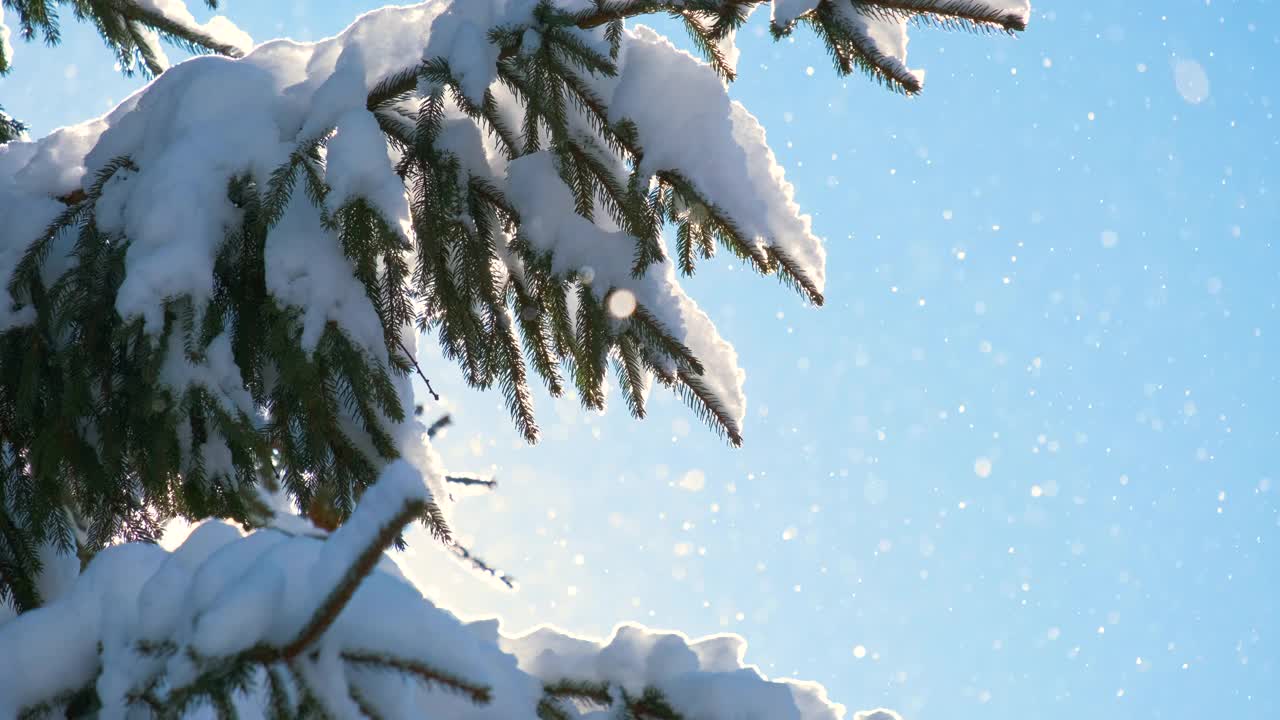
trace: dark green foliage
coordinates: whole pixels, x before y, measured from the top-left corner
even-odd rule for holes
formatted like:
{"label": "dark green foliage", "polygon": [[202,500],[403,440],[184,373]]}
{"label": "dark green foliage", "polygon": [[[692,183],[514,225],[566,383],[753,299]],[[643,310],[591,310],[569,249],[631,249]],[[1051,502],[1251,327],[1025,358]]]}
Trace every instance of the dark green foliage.
{"label": "dark green foliage", "polygon": [[[264,435],[247,415],[231,412],[203,388],[194,387],[177,397],[157,381],[171,342],[189,357],[198,357],[221,328],[222,314],[210,311],[197,329],[190,299],[176,298],[165,307],[163,330],[157,338],[146,334],[141,320],[125,322],[113,308],[124,275],[123,257],[128,243],[99,231],[91,209],[108,181],[134,168],[127,158],[109,164],[80,200],[69,207],[30,249],[15,272],[9,289],[16,300],[36,309],[36,323],[0,334],[0,437],[3,441],[0,474],[0,528],[7,542],[0,543],[0,561],[27,571],[6,571],[0,589],[6,593],[23,585],[15,581],[39,567],[30,549],[50,540],[85,557],[117,538],[155,541],[164,518],[180,513],[190,517],[224,516],[250,519],[255,497],[234,487],[248,488],[271,461]],[[183,452],[184,442],[197,449],[213,436],[225,438],[239,469],[235,478],[208,478],[199,452]],[[55,245],[76,259],[74,267],[46,287],[42,266]],[[14,597],[20,610],[40,603],[36,596],[20,591]]]}
{"label": "dark green foliage", "polygon": [[685,720],[685,716],[674,709],[660,690],[652,686],[646,687],[637,697],[623,688],[613,688],[607,683],[587,682],[566,679],[544,686],[544,694],[537,708],[537,714],[540,720],[570,720],[579,715],[570,713],[565,709],[568,704],[593,709],[612,710],[612,716],[618,720]]}
{"label": "dark green foliage", "polygon": [[543,696],[537,708],[537,714],[540,720],[568,720],[573,717],[565,709],[566,704],[574,704],[595,709],[605,709],[611,707],[614,701],[608,684],[570,680],[566,679],[555,683],[545,685]]}
{"label": "dark green foliage", "polygon": [[64,717],[70,719],[75,719],[93,717],[93,713],[100,708],[96,693],[90,686],[79,690],[66,693],[36,706],[27,708],[19,715],[19,720],[49,720]]}
{"label": "dark green foliage", "polygon": [[7,143],[20,138],[26,130],[26,125],[9,116],[5,113],[2,106],[0,106],[0,144]]}

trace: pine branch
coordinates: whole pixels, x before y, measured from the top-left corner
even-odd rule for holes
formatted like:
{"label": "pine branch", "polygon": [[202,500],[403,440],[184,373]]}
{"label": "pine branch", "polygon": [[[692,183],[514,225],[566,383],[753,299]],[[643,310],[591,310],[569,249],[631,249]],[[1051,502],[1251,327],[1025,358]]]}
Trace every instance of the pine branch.
{"label": "pine branch", "polygon": [[[314,643],[334,621],[364,579],[374,568],[385,550],[393,544],[404,527],[427,511],[429,503],[421,500],[409,499],[404,502],[399,510],[382,522],[377,532],[362,550],[336,586],[332,588],[296,637],[282,649],[282,657],[291,660],[297,657]],[[333,535],[328,542],[334,542]]]}
{"label": "pine branch", "polygon": [[445,476],[445,482],[466,487],[479,487],[488,490],[492,490],[496,488],[498,484],[496,480],[466,477],[460,476]]}
{"label": "pine branch", "polygon": [[44,720],[61,713],[65,718],[80,718],[90,716],[99,709],[94,688],[89,687],[68,691],[37,705],[21,709],[17,716],[19,720]]}
{"label": "pine branch", "polygon": [[[153,29],[169,40],[192,52],[208,52],[235,58],[241,57],[244,53],[238,48],[222,43],[214,38],[194,29],[173,21],[161,14],[145,8],[130,0],[109,0],[109,5],[124,18],[134,23],[138,23]],[[216,0],[206,0],[206,4],[213,10],[218,6]]]}
{"label": "pine branch", "polygon": [[439,402],[441,398],[434,390],[430,381],[421,368],[417,361],[404,345],[402,341],[398,345],[406,357],[416,370],[419,376],[424,382],[430,394],[435,401]]}
{"label": "pine branch", "polygon": [[22,138],[27,130],[27,126],[9,115],[4,111],[3,106],[0,106],[0,145],[2,145]]}
{"label": "pine branch", "polygon": [[163,698],[164,711],[159,715],[166,720],[179,720],[192,705],[201,701],[210,701],[216,705],[219,699],[226,700],[234,693],[247,688],[252,684],[254,673],[258,666],[275,661],[279,655],[275,649],[268,646],[258,646],[232,656],[208,662],[188,649],[188,656],[203,668],[188,684],[169,690]]}
{"label": "pine branch", "polygon": [[517,581],[515,577],[493,566],[475,554],[471,550],[457,542],[449,542],[446,547],[455,557],[473,570],[490,577],[499,582],[511,590],[517,590]]}
{"label": "pine branch", "polygon": [[[689,211],[682,222],[692,225],[685,232],[690,234],[684,242],[689,243],[688,253],[691,255],[696,234],[711,232],[730,250],[737,256],[750,264],[759,272],[767,274],[772,269],[763,245],[745,235],[734,220],[726,212],[704,195],[683,173],[673,169],[663,169],[654,174]],[[689,272],[692,273],[692,257],[687,260]]]}
{"label": "pine branch", "polygon": [[[993,28],[1011,33],[1026,30],[1026,20],[1021,13],[980,0],[824,0],[816,8],[786,25],[771,27],[775,38],[789,35],[797,23],[802,22],[812,27],[827,47],[841,72],[847,74],[857,67],[891,88],[910,95],[922,91],[921,81],[896,59],[882,54],[871,37],[839,20],[842,12],[859,12],[871,17],[893,20],[909,19],[949,29],[979,30]],[[742,24],[749,10],[770,0],[687,0],[681,1],[641,0],[598,1],[596,9],[564,14],[570,22],[582,29],[591,29],[648,14],[664,13],[682,21],[699,51],[720,75],[731,81],[735,74],[727,65],[718,44]]]}
{"label": "pine branch", "polygon": [[266,673],[268,688],[268,708],[270,720],[286,720],[292,716],[291,709],[293,703],[285,680],[277,666],[268,666]]}
{"label": "pine branch", "polygon": [[646,686],[638,697],[633,695],[624,688],[618,688],[616,697],[609,683],[566,679],[553,683],[545,684],[543,695],[536,710],[539,720],[566,720],[579,714],[570,715],[560,703],[571,702],[593,709],[614,710],[619,720],[684,720],[684,716],[673,708],[662,691],[652,686]]}
{"label": "pine branch", "polygon": [[453,420],[451,414],[445,414],[433,422],[428,428],[426,433],[429,438],[433,438],[442,430],[453,424]]}
{"label": "pine branch", "polygon": [[443,512],[435,502],[429,503],[417,519],[424,524],[431,533],[434,539],[445,544],[452,542],[451,531],[444,517]]}
{"label": "pine branch", "polygon": [[718,15],[726,11],[745,11],[755,6],[768,3],[770,0],[687,0],[674,2],[658,0],[608,0],[597,3],[596,10],[586,10],[573,16],[574,24],[581,29],[591,29],[616,21],[661,12],[676,14],[691,12]]}
{"label": "pine branch", "polygon": [[710,427],[727,440],[733,447],[740,447],[743,441],[741,429],[736,418],[729,414],[720,399],[703,381],[700,372],[696,374],[682,370],[677,373],[679,393],[692,410]]}
{"label": "pine branch", "polygon": [[813,13],[801,18],[801,22],[810,26],[823,41],[836,63],[838,71],[845,76],[857,68],[889,89],[908,95],[918,94],[923,88],[921,78],[907,67],[901,59],[883,52],[875,38],[864,29],[850,21],[849,16],[862,12],[859,7],[836,6],[826,1]]}
{"label": "pine branch", "polygon": [[624,333],[618,338],[616,366],[619,383],[622,388],[625,402],[634,418],[643,419],[646,415],[645,399],[646,381],[646,370],[642,361],[639,348],[630,335]]}
{"label": "pine branch", "polygon": [[536,709],[536,714],[539,720],[572,720],[568,712],[559,706],[559,702],[553,698],[544,698],[540,699]]}
{"label": "pine branch", "polygon": [[1020,13],[983,0],[859,0],[858,4],[864,7],[864,12],[874,15],[883,13],[895,19],[905,17],[951,29],[965,29],[969,30],[995,28],[1011,33],[1027,30],[1026,18]]}
{"label": "pine branch", "polygon": [[418,67],[411,67],[389,74],[380,81],[369,91],[365,107],[371,112],[377,111],[393,104],[411,99],[418,83],[419,71]]}
{"label": "pine branch", "polygon": [[5,506],[4,487],[0,482],[0,600],[9,600],[18,613],[23,613],[41,606],[42,601],[35,581],[42,569],[41,564],[28,532],[14,522],[10,512]]}
{"label": "pine branch", "polygon": [[404,673],[431,687],[439,687],[460,694],[476,705],[485,705],[491,701],[491,691],[489,687],[472,683],[448,672],[431,666],[421,661],[402,658],[387,654],[368,651],[343,651],[340,656],[344,661],[353,665],[362,666]]}
{"label": "pine branch", "polygon": [[349,688],[350,698],[356,705],[362,714],[369,720],[382,720],[383,716],[377,712],[369,699],[365,697],[355,686]]}
{"label": "pine branch", "polygon": [[769,246],[766,251],[775,271],[781,281],[806,295],[813,304],[820,307],[826,302],[823,294],[818,290],[817,286],[798,263],[783,249],[775,246]]}
{"label": "pine branch", "polygon": [[[141,60],[144,75],[155,76],[166,70],[153,40],[158,37],[192,54],[212,53],[235,58],[244,55],[240,48],[227,44],[200,30],[170,19],[162,13],[141,5],[133,0],[7,0],[4,4],[18,16],[19,36],[30,42],[40,34],[47,45],[58,45],[62,38],[58,12],[59,6],[70,5],[75,18],[93,25],[107,46],[117,56],[120,70],[127,76],[132,75]],[[0,56],[0,76],[10,70],[8,59]],[[217,9],[217,0],[204,0],[210,9]],[[7,142],[0,131],[0,142]]]}
{"label": "pine branch", "polygon": [[596,707],[607,708],[613,704],[613,699],[608,682],[594,682],[569,679],[563,679],[556,682],[544,684],[544,695],[558,699],[567,699],[582,702]]}

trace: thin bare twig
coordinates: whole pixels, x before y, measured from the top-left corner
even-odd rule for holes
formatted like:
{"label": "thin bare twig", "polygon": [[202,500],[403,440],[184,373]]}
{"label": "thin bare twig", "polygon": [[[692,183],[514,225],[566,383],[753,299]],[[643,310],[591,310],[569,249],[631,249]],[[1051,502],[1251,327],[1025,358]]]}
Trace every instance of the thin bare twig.
{"label": "thin bare twig", "polygon": [[396,340],[407,359],[412,363],[421,379],[424,381],[429,392],[435,401],[439,402],[441,398],[434,389],[429,379],[425,374],[415,358],[407,349],[402,340]]}

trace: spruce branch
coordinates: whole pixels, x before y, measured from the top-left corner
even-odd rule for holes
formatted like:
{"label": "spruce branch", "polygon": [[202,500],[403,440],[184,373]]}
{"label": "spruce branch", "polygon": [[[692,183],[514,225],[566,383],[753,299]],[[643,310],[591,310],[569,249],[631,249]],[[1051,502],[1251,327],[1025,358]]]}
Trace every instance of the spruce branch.
{"label": "spruce branch", "polygon": [[165,720],[178,720],[195,703],[206,701],[217,704],[220,699],[225,701],[234,693],[252,686],[255,671],[259,665],[274,661],[278,656],[277,651],[269,646],[260,645],[231,656],[210,660],[199,656],[190,649],[186,649],[187,655],[201,670],[189,683],[169,690],[163,697],[164,710],[159,716]]}
{"label": "spruce branch", "polygon": [[663,693],[651,686],[645,688],[639,698],[630,695],[625,689],[620,690],[623,708],[620,716],[622,720],[684,720],[684,716],[673,708],[666,699]]}
{"label": "spruce branch", "polygon": [[[843,75],[859,68],[892,89],[912,96],[922,90],[921,81],[896,59],[884,55],[869,36],[839,19],[844,13],[860,13],[872,18],[914,21],[947,29],[981,30],[996,29],[1011,33],[1026,30],[1026,22],[1022,14],[983,0],[823,0],[817,7],[785,25],[772,25],[771,30],[775,38],[786,37],[800,23],[810,26],[824,42]],[[577,27],[586,29],[615,24],[627,19],[650,14],[665,13],[683,23],[696,47],[721,77],[733,81],[735,72],[727,66],[718,43],[741,25],[750,10],[771,0],[614,0],[597,2],[595,8],[566,14]]]}
{"label": "spruce branch", "polygon": [[417,361],[402,342],[398,340],[399,346],[408,361],[411,362],[417,373],[424,382],[433,399],[438,402],[441,399],[432,386],[431,382],[422,369]]}
{"label": "spruce branch", "polygon": [[567,699],[582,702],[597,707],[606,708],[613,704],[613,699],[608,682],[596,682],[567,679],[563,679],[556,682],[544,684],[543,689],[546,696],[559,699]]}
{"label": "spruce branch", "polygon": [[444,517],[443,511],[435,502],[427,504],[425,509],[418,518],[428,529],[437,541],[447,544],[452,542],[451,531]]}
{"label": "spruce branch", "polygon": [[622,687],[617,688],[616,693],[609,683],[564,679],[557,682],[544,684],[542,697],[537,708],[537,714],[540,720],[566,720],[579,714],[570,715],[561,703],[570,702],[593,709],[614,710],[619,720],[684,720],[684,716],[673,708],[662,691],[653,686],[646,686],[637,697]]}
{"label": "spruce branch", "polygon": [[428,686],[439,687],[459,694],[478,705],[488,704],[491,700],[491,689],[486,686],[473,683],[453,674],[418,660],[401,658],[388,654],[369,651],[343,651],[340,656],[344,661],[353,665],[400,672],[410,676]]}
{"label": "spruce branch", "polygon": [[822,40],[835,61],[838,72],[842,75],[850,74],[854,69],[860,70],[888,89],[908,95],[918,94],[923,88],[921,78],[910,70],[900,58],[884,53],[875,38],[865,29],[850,21],[849,16],[861,13],[860,6],[838,6],[827,2],[819,6],[814,12],[801,17],[800,22],[811,27]]}
{"label": "spruce branch", "polygon": [[858,3],[868,15],[886,15],[893,19],[907,18],[922,23],[936,25],[945,29],[984,30],[996,29],[1011,33],[1027,30],[1026,19],[1019,13],[982,0],[863,0]]}
{"label": "spruce branch", "polygon": [[40,607],[42,601],[35,580],[42,570],[40,560],[28,531],[17,524],[6,506],[8,502],[4,496],[4,486],[0,484],[0,548],[0,600],[9,600],[19,614]]}
{"label": "spruce branch", "polygon": [[493,566],[465,546],[455,541],[449,541],[446,545],[447,550],[457,559],[474,571],[492,578],[505,586],[510,590],[517,590],[518,584],[515,577]]}
{"label": "spruce branch", "polygon": [[724,406],[721,400],[706,384],[701,375],[682,370],[677,372],[677,390],[686,403],[705,423],[728,441],[733,447],[740,447],[743,441],[740,425]]}
{"label": "spruce branch", "polygon": [[65,718],[78,718],[87,717],[99,709],[93,686],[63,692],[46,701],[36,705],[21,709],[17,716],[19,720],[42,720],[62,714]]}
{"label": "spruce branch", "polygon": [[[419,499],[406,499],[398,510],[380,524],[377,532],[360,552],[335,587],[329,591],[297,636],[282,649],[282,656],[289,661],[295,659],[318,639],[336,619],[358,587],[373,569],[387,548],[391,547],[404,527],[427,511],[430,503]],[[336,535],[325,542],[335,542]]]}
{"label": "spruce branch", "polygon": [[776,246],[769,246],[766,251],[776,274],[783,283],[789,285],[805,294],[815,306],[822,306],[825,301],[824,295],[820,292],[817,286],[796,261],[783,249]]}
{"label": "spruce branch", "polygon": [[[223,42],[197,28],[174,21],[161,12],[132,0],[7,0],[3,4],[18,15],[19,37],[31,42],[40,34],[47,45],[58,45],[62,39],[58,8],[70,4],[74,17],[93,26],[119,62],[119,69],[128,77],[138,69],[139,61],[144,75],[155,76],[163,72],[165,67],[154,41],[158,38],[193,54],[215,54],[236,58],[243,56],[242,49]],[[8,59],[0,54],[0,76],[10,70]],[[218,8],[217,0],[204,0],[210,9]]]}
{"label": "spruce branch", "polygon": [[[234,58],[242,57],[243,53],[239,48],[225,44],[212,37],[192,28],[173,21],[161,14],[130,0],[110,0],[104,4],[100,2],[98,6],[106,5],[132,25],[140,25],[153,29],[166,39],[193,53],[213,53]],[[217,9],[217,0],[204,0],[211,9]]]}
{"label": "spruce branch", "polygon": [[291,716],[292,701],[286,679],[282,676],[279,665],[269,665],[266,671],[268,689],[268,708],[270,720],[285,720]]}
{"label": "spruce branch", "polygon": [[27,129],[26,125],[20,121],[12,117],[5,112],[3,106],[0,106],[0,145],[2,145],[22,138]]}
{"label": "spruce branch", "polygon": [[540,699],[536,709],[536,714],[539,720],[571,720],[571,716],[559,705],[559,701],[554,698],[545,697]]}
{"label": "spruce branch", "polygon": [[426,433],[428,438],[433,438],[442,430],[453,424],[453,420],[451,414],[445,414],[433,422],[428,428]]}
{"label": "spruce branch", "polygon": [[371,701],[356,687],[353,686],[348,689],[350,697],[364,717],[368,718],[368,720],[383,720],[383,716],[375,709]]}
{"label": "spruce branch", "polygon": [[486,490],[492,490],[496,488],[498,484],[496,480],[489,479],[485,479],[451,475],[444,478],[447,483],[454,484],[466,487],[474,487],[483,488]]}
{"label": "spruce branch", "polygon": [[624,399],[633,417],[643,419],[646,415],[645,391],[648,384],[646,372],[638,345],[630,334],[624,333],[618,337],[615,362],[619,383],[623,390]]}

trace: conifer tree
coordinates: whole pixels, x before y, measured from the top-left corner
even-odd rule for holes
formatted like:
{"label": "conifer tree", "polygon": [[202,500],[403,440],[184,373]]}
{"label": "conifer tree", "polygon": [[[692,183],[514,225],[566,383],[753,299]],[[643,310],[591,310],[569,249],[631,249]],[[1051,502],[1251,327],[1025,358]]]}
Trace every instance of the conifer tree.
{"label": "conifer tree", "polygon": [[[414,377],[431,384],[416,355],[419,336],[436,341],[472,386],[501,391],[518,431],[531,442],[539,437],[530,385],[540,381],[554,397],[572,390],[587,409],[603,409],[610,368],[630,413],[643,418],[650,385],[669,387],[731,445],[742,443],[745,400],[735,352],[678,282],[721,249],[822,305],[825,253],[751,114],[726,94],[736,74],[734,35],[754,10],[768,6],[776,39],[805,28],[820,38],[840,75],[860,71],[897,93],[920,93],[922,75],[905,64],[910,24],[979,31],[1022,31],[1030,14],[1026,0],[441,0],[368,13],[342,35],[313,45],[269,43],[247,53],[247,39],[225,21],[197,24],[178,0],[3,0],[24,38],[57,41],[59,7],[96,26],[124,70],[156,78],[149,87],[102,119],[33,142],[11,142],[0,151],[0,270],[9,296],[0,306],[0,594],[19,613],[39,611],[46,551],[77,556],[92,571],[94,555],[121,541],[154,541],[167,518],[226,518],[254,528],[274,523],[262,490],[277,489],[303,513],[351,541],[336,578],[297,627],[262,631],[262,643],[206,658],[209,645],[140,639],[133,650],[154,656],[158,674],[120,700],[156,710],[185,688],[224,711],[253,678],[267,678],[276,718],[321,711],[381,717],[353,680],[342,697],[311,693],[300,657],[316,658],[334,620],[407,519],[416,519],[447,540],[445,474],[415,413]],[[622,718],[680,718],[660,691],[572,678],[548,678],[538,718],[575,717],[574,703],[616,708]],[[429,489],[404,501],[343,536],[346,521],[378,478],[407,462]],[[333,662],[397,670],[484,703],[489,690],[403,656],[354,653]],[[666,13],[684,25],[701,62],[628,19]],[[105,702],[101,672],[95,687],[48,699],[50,709]],[[196,59],[168,68],[157,39],[224,57]],[[20,128],[4,115],[8,139]]]}

